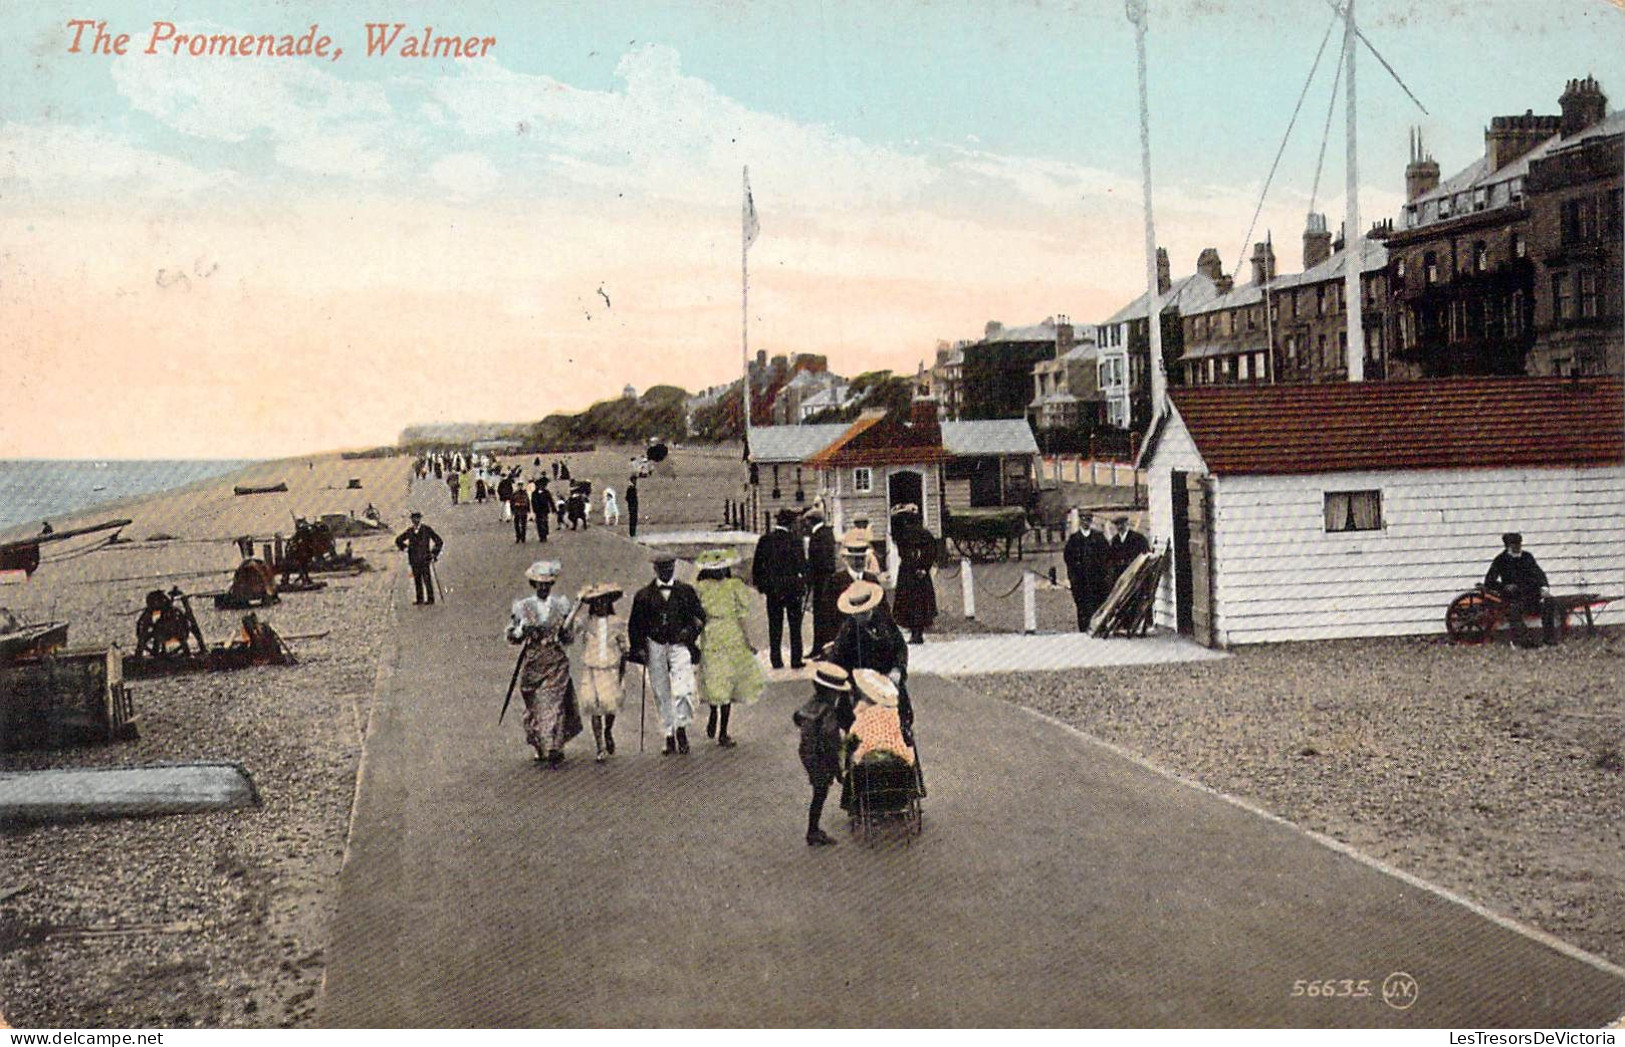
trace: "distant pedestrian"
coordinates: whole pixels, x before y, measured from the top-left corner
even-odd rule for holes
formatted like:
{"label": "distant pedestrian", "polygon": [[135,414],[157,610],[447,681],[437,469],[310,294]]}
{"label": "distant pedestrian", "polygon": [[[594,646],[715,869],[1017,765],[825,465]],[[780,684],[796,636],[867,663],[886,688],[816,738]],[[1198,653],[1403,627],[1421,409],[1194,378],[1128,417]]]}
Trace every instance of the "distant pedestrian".
{"label": "distant pedestrian", "polygon": [[629,537],[635,538],[637,534],[639,511],[639,496],[636,475],[629,477],[625,500],[628,514],[629,530]]}
{"label": "distant pedestrian", "polygon": [[476,504],[482,504],[486,501],[487,493],[487,483],[483,471],[476,474],[474,482],[474,495]]}
{"label": "distant pedestrian", "polygon": [[546,477],[542,477],[533,483],[529,496],[539,542],[548,542],[551,516],[553,511],[553,498],[548,489]]}
{"label": "distant pedestrian", "polygon": [[602,507],[603,519],[605,526],[618,526],[620,515],[619,505],[615,490],[611,487],[606,487],[603,494]]}
{"label": "distant pedestrian", "polygon": [[808,590],[814,612],[812,650],[818,652],[834,639],[840,625],[841,617],[835,602],[839,594],[829,592],[836,583],[835,576],[840,567],[836,537],[822,510],[815,507],[805,513],[804,518],[811,527],[808,535],[807,564]]}
{"label": "distant pedestrian", "polygon": [[1064,546],[1063,555],[1077,617],[1078,631],[1088,633],[1093,616],[1107,595],[1106,585],[1111,551],[1109,543],[1096,527],[1092,515],[1081,512]]}
{"label": "distant pedestrian", "polygon": [[398,536],[395,543],[398,549],[406,551],[412,572],[415,591],[415,605],[434,604],[435,600],[432,565],[438,558],[443,547],[443,540],[432,528],[422,522],[422,513],[414,511],[410,515],[411,526]]}
{"label": "distant pedestrian", "polygon": [[831,785],[841,774],[842,733],[854,721],[849,676],[846,670],[830,662],[814,662],[813,697],[793,715],[793,721],[800,730],[799,756],[812,788],[806,830],[806,841],[809,846],[829,846],[837,842],[820,827],[821,816]]}
{"label": "distant pedestrian", "polygon": [[503,519],[511,519],[511,508],[510,503],[515,485],[512,477],[505,475],[499,482],[497,486],[497,497],[504,507]]}
{"label": "distant pedestrian", "polygon": [[748,587],[730,573],[740,560],[732,550],[708,550],[697,557],[698,577],[695,587],[705,614],[705,624],[698,643],[703,657],[701,680],[703,697],[710,709],[706,734],[724,748],[735,747],[728,729],[733,704],[751,705],[760,697],[766,682],[748,635],[747,624],[752,601]]}
{"label": "distant pedestrian", "polygon": [[460,488],[460,479],[458,474],[454,471],[448,471],[446,475],[446,480],[450,493],[452,505],[455,506],[459,504]]}
{"label": "distant pedestrian", "polygon": [[910,631],[910,643],[923,643],[923,631],[933,626],[938,610],[932,572],[937,556],[938,544],[935,536],[925,529],[918,507],[911,504],[900,505],[892,517],[891,539],[898,549],[898,565],[893,594],[892,614],[899,627]]}
{"label": "distant pedestrian", "polygon": [[1106,580],[1105,595],[1109,595],[1116,582],[1137,557],[1150,551],[1149,543],[1145,536],[1129,526],[1130,520],[1125,514],[1113,518],[1113,534],[1110,540],[1109,572]]}
{"label": "distant pedestrian", "polygon": [[675,558],[669,553],[658,553],[654,559],[655,580],[636,594],[629,620],[630,657],[644,666],[650,687],[654,690],[658,710],[666,738],[664,756],[690,752],[685,728],[692,722],[695,691],[695,668],[700,662],[701,654],[697,642],[705,623],[705,612],[695,588],[675,579]]}
{"label": "distant pedestrian", "polygon": [[459,493],[461,503],[472,504],[474,490],[472,472],[465,469],[459,475]]}
{"label": "distant pedestrian", "polygon": [[802,628],[808,569],[800,538],[792,531],[798,517],[794,510],[782,509],[777,513],[775,526],[757,542],[752,565],[752,583],[765,596],[768,626],[768,643],[771,666],[776,669],[785,667],[781,650],[784,633],[788,628],[791,669],[803,666],[803,643]]}
{"label": "distant pedestrian", "polygon": [[[551,475],[553,480],[559,480],[559,463],[556,459],[550,462]],[[540,459],[538,458],[536,463],[540,464]]]}
{"label": "distant pedestrian", "polygon": [[559,480],[567,482],[571,480],[571,474],[569,469],[567,460],[560,462]]}
{"label": "distant pedestrian", "polygon": [[582,660],[583,670],[580,693],[582,715],[590,717],[596,750],[596,762],[602,762],[615,753],[614,724],[621,705],[627,653],[629,648],[625,621],[614,614],[614,604],[623,594],[619,588],[605,582],[582,589],[579,599],[589,614],[580,624],[583,646]]}
{"label": "distant pedestrian", "polygon": [[534,593],[514,602],[506,635],[511,644],[525,644],[520,657],[518,682],[526,710],[524,722],[527,743],[536,749],[536,760],[556,768],[564,761],[563,746],[583,729],[570,673],[569,660],[565,648],[572,640],[572,607],[569,599],[551,592],[562,567],[557,561],[537,561],[524,574]]}
{"label": "distant pedestrian", "polygon": [[516,543],[523,544],[527,541],[528,521],[531,507],[529,494],[522,483],[515,485],[510,501]]}

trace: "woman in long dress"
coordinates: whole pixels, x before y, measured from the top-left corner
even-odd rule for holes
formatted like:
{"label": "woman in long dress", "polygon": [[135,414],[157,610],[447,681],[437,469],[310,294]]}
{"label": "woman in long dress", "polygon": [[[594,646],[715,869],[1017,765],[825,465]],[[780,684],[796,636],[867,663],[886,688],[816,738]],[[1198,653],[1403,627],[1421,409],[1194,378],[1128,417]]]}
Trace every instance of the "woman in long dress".
{"label": "woman in long dress", "polygon": [[706,735],[715,738],[719,747],[730,748],[736,744],[729,733],[729,719],[733,704],[750,705],[759,698],[765,686],[765,677],[748,638],[745,624],[752,605],[751,590],[740,580],[731,576],[731,569],[739,563],[739,555],[727,550],[710,550],[701,554],[695,562],[699,572],[695,586],[707,618],[699,643],[701,653],[702,697],[711,706]]}
{"label": "woman in long dress", "polygon": [[551,593],[562,566],[556,561],[537,561],[524,574],[533,587],[533,594],[514,602],[506,638],[513,644],[523,644],[518,682],[526,709],[523,721],[527,743],[535,747],[538,761],[557,768],[563,761],[563,746],[583,729],[571,678],[566,645],[572,641],[572,606],[568,598]]}
{"label": "woman in long dress", "polygon": [[898,568],[892,604],[893,617],[899,627],[909,631],[909,642],[915,644],[923,643],[923,631],[931,627],[937,615],[937,604],[931,572],[936,559],[937,545],[935,537],[924,528],[918,509],[912,505],[904,505],[892,516],[892,539],[898,550]]}
{"label": "woman in long dress", "polygon": [[581,712],[590,719],[596,750],[595,761],[601,763],[616,751],[612,728],[621,705],[625,658],[628,649],[627,622],[614,613],[614,604],[624,593],[618,588],[605,582],[585,588],[579,596],[580,603],[587,608],[587,617],[580,623],[583,645],[582,661]]}

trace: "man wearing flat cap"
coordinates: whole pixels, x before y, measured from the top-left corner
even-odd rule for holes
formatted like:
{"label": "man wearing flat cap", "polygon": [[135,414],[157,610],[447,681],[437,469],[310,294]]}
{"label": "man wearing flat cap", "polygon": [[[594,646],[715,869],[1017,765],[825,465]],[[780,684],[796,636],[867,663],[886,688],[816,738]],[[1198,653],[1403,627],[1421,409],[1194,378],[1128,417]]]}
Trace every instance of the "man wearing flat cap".
{"label": "man wearing flat cap", "polygon": [[1104,592],[1108,595],[1118,579],[1127,568],[1139,555],[1150,552],[1148,541],[1144,535],[1130,527],[1130,518],[1126,515],[1118,515],[1112,519],[1113,533],[1110,539],[1110,553],[1108,559],[1108,572]]}
{"label": "man wearing flat cap", "polygon": [[443,547],[443,540],[432,528],[422,522],[422,513],[414,511],[410,515],[411,526],[396,538],[397,548],[406,551],[412,572],[416,596],[414,603],[418,605],[434,604],[435,596],[432,573],[432,564],[438,557]]}
{"label": "man wearing flat cap", "polygon": [[757,542],[752,565],[752,583],[765,596],[768,621],[769,651],[772,668],[783,668],[781,641],[788,625],[791,668],[802,668],[803,662],[802,623],[808,566],[800,540],[792,531],[798,515],[792,509],[780,509],[777,515],[775,526]]}
{"label": "man wearing flat cap", "polygon": [[1487,590],[1503,596],[1514,606],[1510,616],[1514,643],[1518,647],[1540,646],[1531,641],[1524,620],[1525,615],[1538,613],[1542,620],[1544,642],[1548,645],[1556,644],[1555,608],[1549,597],[1547,576],[1530,553],[1523,549],[1521,533],[1509,532],[1502,535],[1504,550],[1495,557],[1485,577],[1484,585]]}
{"label": "man wearing flat cap", "polygon": [[807,590],[811,601],[813,617],[812,651],[817,651],[834,639],[840,624],[840,615],[834,604],[835,597],[827,595],[827,591],[834,582],[834,576],[840,567],[836,537],[822,510],[816,506],[807,510],[804,516],[808,529],[806,562]]}
{"label": "man wearing flat cap", "polygon": [[657,708],[666,737],[665,755],[690,752],[685,728],[692,722],[695,691],[695,667],[701,658],[697,643],[707,618],[695,588],[675,578],[676,557],[669,553],[658,553],[653,560],[655,578],[635,595],[629,619],[629,660],[643,664],[656,698]]}

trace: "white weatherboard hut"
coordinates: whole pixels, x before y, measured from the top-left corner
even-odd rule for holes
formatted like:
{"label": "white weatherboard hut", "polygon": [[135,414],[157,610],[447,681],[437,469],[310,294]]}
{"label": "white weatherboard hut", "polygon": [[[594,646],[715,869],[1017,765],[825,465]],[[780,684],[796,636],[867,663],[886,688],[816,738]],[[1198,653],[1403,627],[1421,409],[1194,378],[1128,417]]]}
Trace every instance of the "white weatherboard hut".
{"label": "white weatherboard hut", "polygon": [[[1139,459],[1149,478],[1150,538],[1158,551],[1171,542],[1174,556],[1159,593],[1155,621],[1212,645],[1443,632],[1446,607],[1455,595],[1481,582],[1507,531],[1519,531],[1557,593],[1588,591],[1625,596],[1625,392],[1620,378],[1484,377],[1392,382],[1177,389]],[[1625,602],[1616,602],[1597,616],[1598,625],[1625,621]]]}

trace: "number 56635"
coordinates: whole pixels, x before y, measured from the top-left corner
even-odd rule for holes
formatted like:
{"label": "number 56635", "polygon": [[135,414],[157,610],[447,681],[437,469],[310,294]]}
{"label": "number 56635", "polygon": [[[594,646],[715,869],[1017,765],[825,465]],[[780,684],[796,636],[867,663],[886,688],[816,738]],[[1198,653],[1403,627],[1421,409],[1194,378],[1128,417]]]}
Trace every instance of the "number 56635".
{"label": "number 56635", "polygon": [[1294,997],[1308,997],[1323,998],[1328,997],[1363,998],[1372,996],[1370,980],[1334,979],[1305,980],[1301,979],[1294,982],[1290,994]]}

